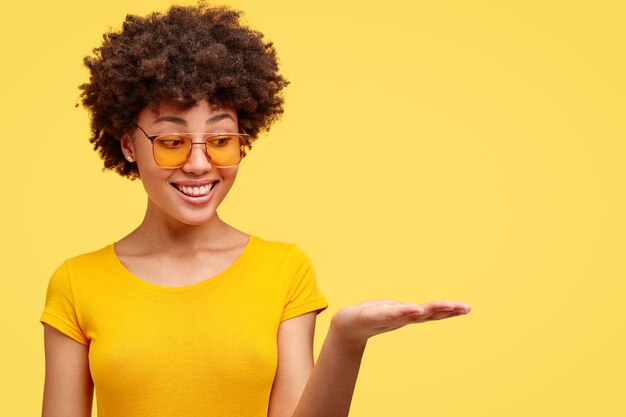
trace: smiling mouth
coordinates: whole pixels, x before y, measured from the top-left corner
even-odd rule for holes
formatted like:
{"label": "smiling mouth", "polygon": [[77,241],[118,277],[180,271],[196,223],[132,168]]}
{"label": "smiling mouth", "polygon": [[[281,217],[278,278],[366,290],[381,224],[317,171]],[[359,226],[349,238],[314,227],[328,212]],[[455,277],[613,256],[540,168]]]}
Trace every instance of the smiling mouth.
{"label": "smiling mouth", "polygon": [[216,181],[202,186],[187,186],[176,184],[170,184],[174,187],[180,192],[186,195],[193,197],[200,197],[208,195],[211,191],[217,184],[220,181]]}

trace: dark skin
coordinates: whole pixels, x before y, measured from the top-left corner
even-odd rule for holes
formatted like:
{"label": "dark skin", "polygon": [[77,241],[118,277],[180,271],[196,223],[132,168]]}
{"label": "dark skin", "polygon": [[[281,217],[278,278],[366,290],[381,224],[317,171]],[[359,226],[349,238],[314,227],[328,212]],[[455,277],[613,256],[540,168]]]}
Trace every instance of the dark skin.
{"label": "dark skin", "polygon": [[[163,285],[177,286],[205,278],[215,265],[228,265],[243,249],[248,236],[225,223],[217,215],[217,208],[235,182],[236,168],[218,169],[211,166],[202,145],[194,146],[189,159],[183,167],[176,169],[164,169],[157,166],[153,158],[151,144],[142,133],[136,131],[122,140],[122,151],[136,161],[149,198],[148,210],[141,226],[116,244],[118,255],[127,268],[136,275]],[[315,325],[315,313],[308,313],[280,323],[277,341],[279,355],[276,375],[270,399],[269,417],[347,416],[362,357],[368,338],[412,324],[455,317],[470,312],[468,303],[453,301],[439,301],[420,304],[388,300],[370,300],[342,308],[334,314],[324,346],[316,364],[313,364],[312,342]],[[236,132],[238,128],[236,114],[232,109],[214,106],[202,99],[192,108],[184,111],[168,102],[162,103],[157,112],[146,109],[139,114],[138,123],[152,134],[161,134],[177,132]],[[206,181],[220,179],[213,199],[199,205],[181,198],[180,193],[170,185],[187,181]],[[171,277],[186,277],[184,282]],[[164,282],[167,276],[171,282]],[[142,248],[139,254],[136,248]]]}
{"label": "dark skin", "polygon": [[[146,17],[128,16],[122,32],[108,34],[95,56],[84,59],[90,74],[90,82],[82,85],[82,102],[92,117],[90,140],[104,161],[105,167],[132,179],[141,177],[148,196],[148,205],[143,223],[115,245],[116,253],[127,269],[139,277],[159,285],[182,286],[204,279],[226,267],[241,254],[249,236],[222,221],[217,214],[217,208],[234,183],[237,168],[218,169],[210,166],[200,144],[194,146],[187,165],[176,170],[165,170],[154,165],[148,140],[134,127],[136,122],[153,134],[180,132],[246,132],[253,138],[270,127],[283,111],[282,89],[289,84],[278,72],[275,49],[261,34],[238,24],[239,12],[224,8],[210,8],[202,3],[197,7],[174,7],[165,14]],[[269,404],[268,417],[302,417],[347,416],[366,342],[370,337],[411,324],[448,318],[469,313],[467,303],[448,301],[417,304],[386,300],[371,300],[340,309],[335,314],[316,365],[313,360],[313,338],[316,314],[311,312],[281,322],[277,334],[278,364]],[[84,417],[91,415],[93,388],[88,366],[88,347],[45,325],[46,377],[43,416]],[[174,184],[220,180],[213,196],[181,199]],[[186,71],[170,71],[176,62],[184,62]]]}
{"label": "dark skin", "polygon": [[[237,168],[216,169],[209,163],[203,145],[194,145],[188,162],[182,168],[168,169],[158,167],[153,158],[150,142],[141,132],[135,131],[121,142],[123,154],[136,162],[148,196],[148,206],[144,220],[139,227],[114,245],[120,260],[131,273],[147,281],[166,286],[182,286],[205,279],[230,265],[242,252],[248,235],[228,225],[219,218],[217,209],[235,181]],[[316,316],[314,311],[280,322],[277,337],[278,357],[276,373],[269,401],[268,417],[347,417],[367,339],[373,336],[412,324],[444,319],[468,313],[471,308],[465,302],[441,301],[419,304],[388,300],[370,300],[342,308],[334,314],[321,352],[315,365],[313,358],[313,338]],[[57,330],[45,325],[46,362],[46,382],[44,392],[43,416],[85,417],[91,414],[93,386],[89,372],[88,347],[77,342]],[[156,113],[146,109],[137,120],[154,134],[189,132],[238,131],[236,114],[232,109],[215,107],[203,100],[190,109],[183,110],[165,103]],[[173,184],[202,182],[220,180],[213,195],[197,196],[195,200],[182,196]]]}

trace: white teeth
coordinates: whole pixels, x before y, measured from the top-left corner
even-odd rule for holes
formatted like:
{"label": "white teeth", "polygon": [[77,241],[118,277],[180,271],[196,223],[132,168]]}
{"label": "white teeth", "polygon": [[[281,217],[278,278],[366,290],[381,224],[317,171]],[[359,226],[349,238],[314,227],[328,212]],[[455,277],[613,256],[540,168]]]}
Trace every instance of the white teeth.
{"label": "white teeth", "polygon": [[192,187],[180,185],[176,185],[177,188],[182,192],[186,194],[195,196],[206,195],[208,194],[215,184],[216,182],[211,183],[211,184],[198,187]]}

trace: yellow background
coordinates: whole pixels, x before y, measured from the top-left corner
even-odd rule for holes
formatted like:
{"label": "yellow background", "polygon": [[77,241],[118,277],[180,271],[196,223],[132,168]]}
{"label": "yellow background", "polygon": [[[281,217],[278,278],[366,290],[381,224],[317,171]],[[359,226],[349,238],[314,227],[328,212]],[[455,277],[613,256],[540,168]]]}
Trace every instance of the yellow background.
{"label": "yellow background", "polygon": [[[246,21],[276,43],[284,74],[292,83],[286,91],[286,114],[270,133],[261,138],[242,166],[239,179],[220,212],[234,226],[265,238],[297,242],[311,255],[331,308],[319,317],[315,348],[318,352],[333,311],[368,298],[395,298],[420,302],[442,299],[464,300],[474,307],[469,316],[418,325],[375,337],[369,342],[353,402],[351,416],[615,416],[626,414],[624,375],[626,371],[625,293],[626,212],[625,75],[626,7],[622,1],[267,1],[230,1],[246,13]],[[0,416],[39,416],[44,378],[43,327],[38,323],[50,274],[65,258],[101,247],[125,235],[142,220],[146,197],[141,185],[101,171],[101,163],[88,142],[88,115],[74,107],[86,75],[81,62],[109,28],[118,28],[127,13],[143,14],[168,7],[169,1],[100,1],[13,2],[3,6],[1,19],[0,112],[1,116],[0,227],[2,262]]]}

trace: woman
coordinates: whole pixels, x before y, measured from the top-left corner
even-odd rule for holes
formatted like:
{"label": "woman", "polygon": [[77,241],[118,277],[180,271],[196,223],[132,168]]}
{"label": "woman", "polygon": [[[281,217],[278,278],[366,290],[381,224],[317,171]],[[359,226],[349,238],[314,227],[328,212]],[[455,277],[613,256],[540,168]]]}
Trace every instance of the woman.
{"label": "woman", "polygon": [[173,7],[165,14],[154,14],[147,17],[127,16],[122,31],[105,35],[103,45],[84,61],[90,72],[90,82],[81,86],[83,104],[92,114],[92,143],[103,159],[105,167],[131,179],[140,178],[149,197],[144,221],[126,237],[100,250],[67,260],[51,277],[43,315],[46,362],[43,416],[90,416],[94,386],[98,397],[98,416],[271,416],[347,416],[362,355],[369,337],[410,324],[469,313],[469,305],[459,302],[405,303],[376,299],[336,311],[316,365],[313,360],[312,345],[316,314],[328,307],[317,286],[309,258],[295,245],[264,240],[238,230],[221,220],[216,211],[235,181],[239,164],[260,132],[268,129],[283,111],[281,91],[288,83],[278,72],[275,50],[261,34],[239,24],[239,13],[226,8],[210,8],[202,3],[195,7]]}

